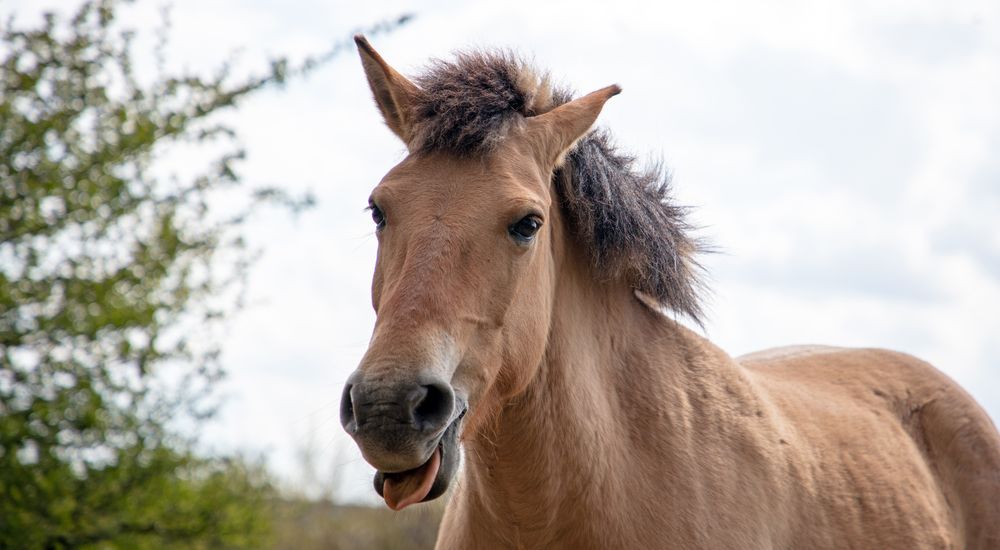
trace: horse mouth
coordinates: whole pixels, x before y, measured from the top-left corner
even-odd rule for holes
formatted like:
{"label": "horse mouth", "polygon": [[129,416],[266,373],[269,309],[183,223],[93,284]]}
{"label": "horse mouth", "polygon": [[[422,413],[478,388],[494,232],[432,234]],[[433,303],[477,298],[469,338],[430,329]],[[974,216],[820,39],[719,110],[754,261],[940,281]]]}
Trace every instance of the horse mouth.
{"label": "horse mouth", "polygon": [[463,411],[448,427],[442,434],[432,453],[426,461],[416,468],[399,472],[387,472],[377,471],[373,479],[375,491],[385,500],[388,507],[396,511],[401,510],[413,504],[434,500],[446,492],[456,472],[459,461],[458,429],[465,412]]}

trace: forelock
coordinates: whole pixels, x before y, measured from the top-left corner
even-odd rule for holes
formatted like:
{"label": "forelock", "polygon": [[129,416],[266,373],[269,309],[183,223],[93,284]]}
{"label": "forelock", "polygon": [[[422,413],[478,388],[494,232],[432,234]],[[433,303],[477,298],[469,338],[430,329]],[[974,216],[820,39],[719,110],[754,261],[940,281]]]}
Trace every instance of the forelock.
{"label": "forelock", "polygon": [[462,156],[487,153],[496,149],[513,128],[523,123],[524,118],[548,111],[554,106],[547,75],[538,72],[526,61],[509,51],[473,51],[456,54],[453,60],[433,60],[425,71],[414,79],[421,91],[416,99],[413,112],[411,151],[445,151]]}

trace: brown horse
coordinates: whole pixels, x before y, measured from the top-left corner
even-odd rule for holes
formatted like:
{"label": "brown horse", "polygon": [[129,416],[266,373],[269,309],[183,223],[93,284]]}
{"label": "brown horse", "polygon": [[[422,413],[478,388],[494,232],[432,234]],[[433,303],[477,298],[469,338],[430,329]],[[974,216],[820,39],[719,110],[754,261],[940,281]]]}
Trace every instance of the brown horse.
{"label": "brown horse", "polygon": [[[949,378],[921,360],[894,351],[811,346],[772,350],[735,359],[664,314],[665,309],[699,320],[697,242],[689,237],[682,210],[670,203],[666,179],[658,170],[641,170],[611,146],[607,133],[587,133],[607,100],[621,91],[615,85],[573,100],[511,54],[478,52],[435,63],[414,82],[394,71],[360,35],[357,39],[366,76],[388,127],[405,143],[410,154],[376,186],[369,201],[379,243],[372,293],[377,319],[369,349],[344,389],[341,421],[377,472],[374,486],[393,510],[437,498],[459,474],[441,528],[437,547],[467,549],[516,548],[791,548],[1000,548],[1000,436],[983,410]],[[457,475],[461,443],[467,463]]]}

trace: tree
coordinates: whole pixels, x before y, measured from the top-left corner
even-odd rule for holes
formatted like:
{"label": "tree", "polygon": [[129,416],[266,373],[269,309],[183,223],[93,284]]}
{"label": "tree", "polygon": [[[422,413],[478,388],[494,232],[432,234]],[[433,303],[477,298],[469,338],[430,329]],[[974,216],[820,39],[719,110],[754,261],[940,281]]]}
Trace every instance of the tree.
{"label": "tree", "polygon": [[[0,25],[0,548],[122,547],[145,548],[251,547],[267,533],[263,509],[273,492],[262,468],[238,459],[201,459],[192,450],[192,441],[177,435],[176,421],[201,422],[211,414],[209,391],[221,374],[213,335],[220,322],[239,307],[239,292],[253,255],[239,234],[241,226],[260,206],[270,204],[298,211],[310,204],[309,197],[291,197],[275,189],[247,189],[242,186],[234,132],[216,117],[253,94],[311,70],[343,49],[342,45],[293,67],[279,58],[262,75],[236,80],[225,65],[213,76],[159,74],[152,83],[141,83],[133,71],[132,33],[118,28],[119,0],[88,0],[67,20],[48,13],[38,28],[18,28],[13,18]],[[189,143],[221,153],[198,175],[186,178],[157,176],[156,159],[164,152]],[[405,18],[372,29],[375,33],[405,22]]]}

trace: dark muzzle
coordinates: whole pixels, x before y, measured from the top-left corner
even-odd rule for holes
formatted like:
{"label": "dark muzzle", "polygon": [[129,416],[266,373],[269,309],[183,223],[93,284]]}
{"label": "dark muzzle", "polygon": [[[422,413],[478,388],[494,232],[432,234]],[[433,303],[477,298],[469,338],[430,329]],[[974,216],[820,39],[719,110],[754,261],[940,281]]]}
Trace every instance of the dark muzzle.
{"label": "dark muzzle", "polygon": [[340,410],[341,424],[357,443],[367,461],[381,471],[390,472],[410,469],[427,459],[455,415],[456,397],[450,385],[440,380],[425,380],[403,383],[374,380],[368,381],[362,372],[356,371],[347,382],[343,393]]}

